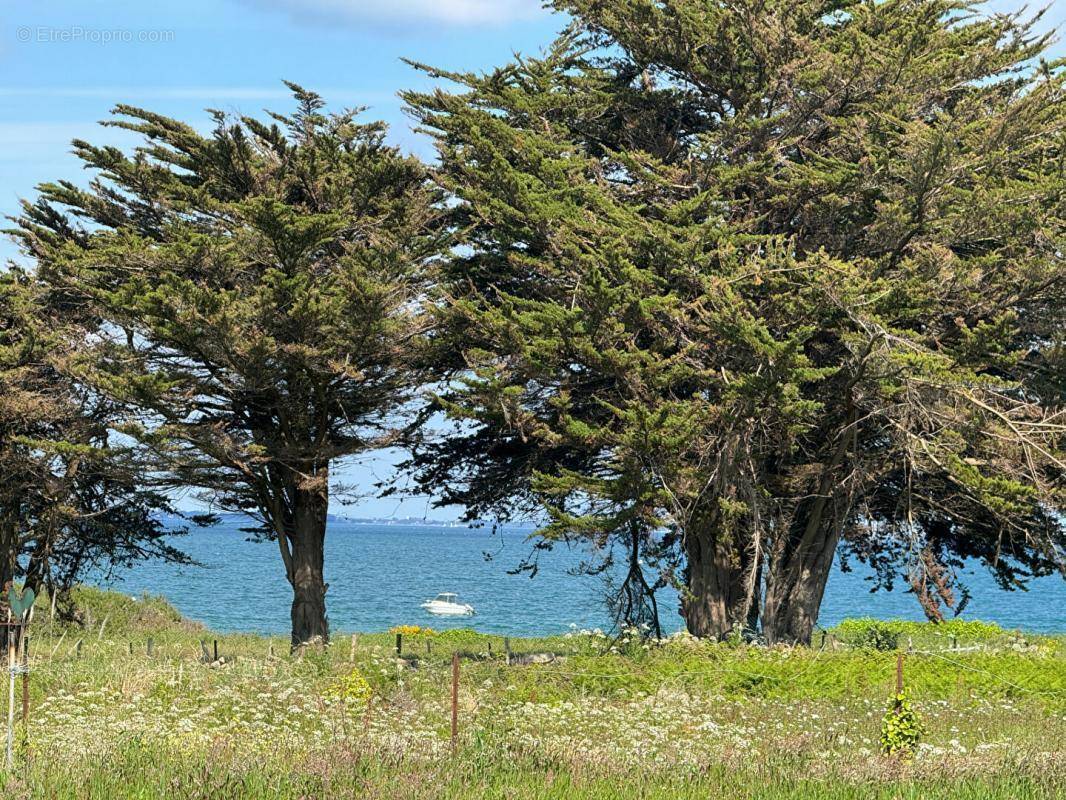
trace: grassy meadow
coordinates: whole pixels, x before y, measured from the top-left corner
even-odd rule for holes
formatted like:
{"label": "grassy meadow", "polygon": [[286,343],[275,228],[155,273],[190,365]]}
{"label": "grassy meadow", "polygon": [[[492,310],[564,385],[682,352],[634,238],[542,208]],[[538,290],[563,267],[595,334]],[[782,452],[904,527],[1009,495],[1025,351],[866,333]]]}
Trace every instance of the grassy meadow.
{"label": "grassy meadow", "polygon": [[[212,633],[184,620],[165,601],[83,589],[76,593],[83,624],[66,626],[50,621],[44,598],[31,627],[30,727],[16,726],[16,770],[0,774],[0,796],[7,798],[472,798],[813,798],[973,798],[1066,798],[1066,638],[1028,636],[972,621],[930,625],[852,620],[816,639],[813,649],[765,648],[736,642],[706,643],[681,635],[657,644],[581,630],[548,639],[505,639],[466,631],[405,630],[398,659],[394,633],[337,635],[329,648],[290,658],[287,639]],[[880,719],[893,698],[898,649],[903,651],[906,691],[924,721],[921,743],[909,759],[879,754]],[[451,660],[461,653],[455,747],[451,740]]]}

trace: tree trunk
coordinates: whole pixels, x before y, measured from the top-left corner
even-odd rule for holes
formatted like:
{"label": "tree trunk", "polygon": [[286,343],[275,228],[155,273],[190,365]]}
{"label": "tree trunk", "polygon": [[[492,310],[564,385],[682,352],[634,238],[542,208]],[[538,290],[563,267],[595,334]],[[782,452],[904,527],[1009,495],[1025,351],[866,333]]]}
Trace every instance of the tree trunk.
{"label": "tree trunk", "polygon": [[[329,634],[325,598],[328,587],[324,580],[324,544],[328,503],[328,494],[325,488],[319,486],[315,488],[298,488],[293,498],[292,531],[290,536],[291,556],[287,565],[288,578],[293,590],[293,600],[291,610],[291,641],[293,650],[308,644],[328,642]],[[320,480],[324,485],[325,478],[320,475]]]}
{"label": "tree trunk", "polygon": [[741,543],[736,542],[733,536],[714,523],[686,532],[685,543],[686,563],[686,585],[682,600],[682,612],[689,632],[698,637],[723,638],[757,620],[758,616],[757,598],[753,598],[752,607],[747,607],[748,572],[751,558]]}
{"label": "tree trunk", "polygon": [[[805,499],[798,502],[787,528],[785,540],[775,547],[769,560],[763,611],[763,634],[768,644],[780,643],[809,645],[839,540],[842,524],[853,501],[849,491],[840,481],[849,448],[855,449],[857,410],[849,398],[847,422],[839,431],[831,457],[824,463],[819,479]],[[857,376],[847,386],[848,395],[856,380]]]}
{"label": "tree trunk", "polygon": [[[16,525],[5,519],[0,522],[0,590],[6,591],[8,583],[14,581],[20,545],[20,541]],[[6,603],[6,595],[2,602]]]}
{"label": "tree trunk", "polygon": [[808,645],[817,619],[839,538],[839,529],[832,514],[826,513],[826,500],[819,498],[806,506],[808,511],[801,519],[799,535],[794,535],[770,567],[762,616],[763,633],[768,644],[784,643]]}

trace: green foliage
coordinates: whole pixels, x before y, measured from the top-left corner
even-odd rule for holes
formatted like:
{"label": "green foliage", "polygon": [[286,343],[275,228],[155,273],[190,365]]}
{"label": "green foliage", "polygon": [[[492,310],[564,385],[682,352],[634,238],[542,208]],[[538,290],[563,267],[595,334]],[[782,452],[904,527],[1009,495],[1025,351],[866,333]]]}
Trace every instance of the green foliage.
{"label": "green foliage", "polygon": [[13,800],[46,796],[75,800],[102,800],[119,796],[158,797],[174,793],[190,798],[204,794],[205,775],[211,775],[211,792],[245,800],[301,800],[308,797],[339,800],[370,793],[382,800],[461,800],[475,796],[489,800],[646,800],[700,800],[720,794],[754,800],[920,800],[931,797],[949,797],[953,800],[1059,800],[1061,785],[1058,776],[1042,774],[1035,766],[1021,761],[994,774],[928,774],[860,779],[845,774],[812,778],[803,760],[781,756],[755,763],[708,766],[701,774],[653,775],[630,769],[608,777],[546,768],[534,757],[508,757],[478,745],[464,746],[458,757],[445,764],[428,765],[423,761],[382,759],[378,754],[357,753],[331,759],[326,765],[273,758],[247,762],[223,752],[186,754],[135,740],[116,745],[106,757],[77,763],[52,761],[50,757],[33,759],[23,775],[0,773],[0,789]]}
{"label": "green foliage", "polygon": [[[1014,651],[989,638],[983,650],[907,656],[906,715],[892,715],[895,756],[878,754],[883,697],[894,676],[896,657],[867,649],[734,646],[681,636],[617,653],[596,633],[511,641],[514,652],[557,652],[561,658],[547,663],[505,663],[500,638],[467,630],[442,633],[414,664],[396,660],[393,633],[361,633],[354,649],[341,642],[288,657],[282,639],[206,633],[160,619],[156,624],[136,613],[145,603],[118,593],[76,589],[75,595],[96,620],[111,617],[103,637],[52,626],[44,613],[33,622],[31,759],[12,773],[0,773],[4,798],[199,795],[209,773],[211,790],[235,797],[349,797],[371,793],[383,797],[666,797],[851,798],[1056,798],[1066,781],[1066,766],[1056,749],[1066,724],[1064,650]],[[461,659],[458,753],[450,750],[451,641],[468,654]],[[216,638],[230,665],[215,668],[201,662],[199,638]],[[924,746],[918,758],[894,761],[917,743],[915,730]],[[918,635],[940,626],[907,623]],[[145,653],[144,637],[156,638],[152,658]]]}
{"label": "green foliage", "polygon": [[899,627],[873,620],[864,620],[852,621],[848,620],[838,627],[844,639],[856,647],[873,649],[880,651],[895,651],[899,645],[902,632]]}
{"label": "green foliage", "polygon": [[[719,637],[753,621],[751,587],[765,585],[761,625],[770,641],[807,641],[838,535],[848,553],[875,566],[884,584],[905,575],[931,619],[966,603],[956,572],[964,558],[981,559],[1007,589],[1061,568],[1064,544],[1061,433],[1057,421],[1063,374],[1063,147],[1066,69],[1039,61],[1047,42],[1020,16],[989,15],[953,0],[851,4],[841,11],[816,0],[731,3],[557,0],[573,23],[539,58],[517,58],[487,75],[423,69],[459,88],[404,95],[419,120],[437,139],[440,184],[456,197],[454,223],[467,237],[441,269],[440,346],[457,372],[437,402],[457,424],[452,436],[426,445],[412,463],[425,487],[477,514],[543,512],[542,543],[583,540],[603,558],[629,563],[623,608],[646,614],[656,580],[681,584],[690,630]],[[649,586],[640,581],[641,560],[654,571]]]}
{"label": "green foliage", "polygon": [[953,642],[957,644],[1000,644],[1016,635],[995,624],[957,618],[933,624],[902,620],[879,620],[870,618],[846,619],[830,631],[844,643],[858,647],[868,646],[880,650],[895,650],[904,639],[920,645],[932,643],[942,647]]}
{"label": "green foliage", "polygon": [[880,747],[883,754],[908,756],[913,755],[923,734],[923,724],[920,716],[913,708],[905,692],[895,697],[889,710],[882,719],[880,738]]}
{"label": "green foliage", "polygon": [[456,647],[464,646],[483,647],[486,641],[485,635],[467,627],[441,630],[435,637],[435,641],[443,645],[452,645]]}
{"label": "green foliage", "polygon": [[220,508],[250,513],[259,520],[258,535],[279,540],[287,578],[296,586],[296,561],[306,566],[293,643],[328,636],[320,562],[332,463],[339,458],[400,441],[405,421],[398,417],[426,377],[414,365],[424,327],[416,305],[429,281],[426,266],[443,245],[438,223],[440,193],[427,184],[425,166],[387,145],[382,123],[359,124],[356,111],[327,114],[319,96],[290,84],[298,109],[291,115],[271,114],[271,122],[214,113],[215,129],[205,136],[183,122],[121,104],[108,124],[137,134],[142,142],[130,152],[77,140],[74,152],[96,176],[85,190],[67,181],[42,184],[37,203],[25,203],[15,233],[48,290],[102,322],[94,347],[76,360],[79,378],[127,411],[120,429],[141,442],[154,459],[143,471],[164,486],[201,490]]}
{"label": "green foliage", "polygon": [[358,668],[353,668],[333,684],[333,690],[337,696],[349,704],[359,707],[366,707],[372,695],[372,690],[370,685]]}
{"label": "green foliage", "polygon": [[118,567],[149,557],[188,562],[184,556],[165,541],[160,515],[172,511],[169,498],[145,479],[143,459],[116,435],[121,410],[81,381],[76,365],[99,330],[99,322],[51,293],[36,277],[13,267],[0,276],[0,485],[0,588],[20,578],[28,591],[40,594],[43,587],[62,593],[77,581],[88,566]]}
{"label": "green foliage", "polygon": [[[71,589],[69,596],[72,607],[70,616],[76,619],[77,623],[64,623],[74,628],[80,627],[98,634],[102,625],[106,634],[121,636],[131,636],[165,632],[190,632],[202,627],[187,620],[163,597],[144,594],[137,598],[119,592],[104,590],[90,586],[78,585]],[[37,616],[42,622],[47,619],[49,598],[43,597],[37,601]]]}

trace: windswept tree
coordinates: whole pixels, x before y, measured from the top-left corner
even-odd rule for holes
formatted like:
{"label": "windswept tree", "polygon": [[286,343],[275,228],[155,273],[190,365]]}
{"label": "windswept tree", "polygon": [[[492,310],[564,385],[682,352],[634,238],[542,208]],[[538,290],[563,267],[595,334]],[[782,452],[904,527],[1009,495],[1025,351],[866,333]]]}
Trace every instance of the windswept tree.
{"label": "windswept tree", "polygon": [[175,514],[168,496],[143,483],[143,462],[136,447],[115,433],[116,407],[77,379],[79,361],[84,352],[87,330],[74,309],[56,307],[43,286],[19,269],[12,269],[0,276],[0,587],[19,579],[39,593],[45,587],[65,611],[69,588],[90,569],[103,573],[150,557],[186,563],[189,559],[167,541],[177,530],[166,528],[164,515]]}
{"label": "windswept tree", "polygon": [[454,211],[466,243],[446,265],[438,344],[451,359],[453,382],[437,401],[457,421],[456,436],[425,444],[411,464],[425,484],[451,486],[445,498],[478,512],[544,506],[544,543],[575,538],[675,561],[688,630],[708,637],[759,624],[769,642],[809,642],[834,556],[841,548],[875,565],[884,581],[905,573],[933,616],[944,602],[957,605],[953,568],[969,557],[982,560],[1008,589],[1066,566],[1063,325],[1066,312],[1066,100],[1063,64],[1040,61],[1048,41],[1018,16],[983,15],[979,6],[953,0],[887,0],[867,3],[814,0],[557,0],[574,24],[540,59],[520,59],[484,76],[421,68],[459,88],[405,96],[438,145],[440,183],[459,199]]}
{"label": "windswept tree", "polygon": [[133,107],[117,106],[111,125],[142,135],[146,141],[132,152],[76,141],[75,152],[96,175],[87,189],[68,182],[43,184],[39,201],[24,206],[19,235],[42,280],[92,311],[104,324],[84,379],[129,410],[126,431],[151,448],[173,487],[197,487],[217,508],[249,513],[260,521],[259,535],[276,541],[292,593],[292,646],[328,638],[323,557],[332,466],[341,458],[394,443],[402,430],[401,412],[421,380],[408,360],[422,331],[417,302],[424,291],[425,265],[440,248],[436,189],[427,183],[423,165],[386,144],[383,123],[359,124],[356,110],[327,115],[320,97],[290,84],[299,108],[292,116],[273,114],[271,122],[213,114],[218,125],[206,135],[179,121]]}

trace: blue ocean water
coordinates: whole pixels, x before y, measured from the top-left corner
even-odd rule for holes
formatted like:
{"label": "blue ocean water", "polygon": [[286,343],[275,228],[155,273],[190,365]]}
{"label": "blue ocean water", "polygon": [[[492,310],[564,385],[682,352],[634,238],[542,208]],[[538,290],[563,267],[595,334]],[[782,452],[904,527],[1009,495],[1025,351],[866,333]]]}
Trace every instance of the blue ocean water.
{"label": "blue ocean water", "polygon": [[[562,633],[572,626],[610,628],[610,616],[603,602],[603,578],[573,574],[583,557],[581,551],[561,549],[540,553],[538,575],[509,574],[532,550],[524,532],[430,526],[380,525],[333,521],[329,526],[326,545],[327,602],[332,631],[380,631],[397,624],[428,624],[435,628],[468,627],[495,634],[538,635]],[[140,564],[100,584],[136,595],[145,592],[166,596],[183,614],[221,632],[288,633],[291,596],[276,544],[248,542],[238,522],[228,521],[175,539],[175,543],[204,566],[181,567],[153,562]],[[1066,582],[1056,576],[1035,581],[1029,592],[1003,592],[979,569],[965,576],[974,597],[963,616],[1038,632],[1066,632]],[[900,589],[870,594],[869,572],[859,569],[846,573],[835,569],[827,588],[819,624],[828,627],[848,617],[924,619],[914,597]],[[477,609],[477,616],[452,620],[429,616],[418,604],[444,591],[453,591]],[[676,593],[664,590],[659,597],[661,621],[666,632],[682,628]]]}

